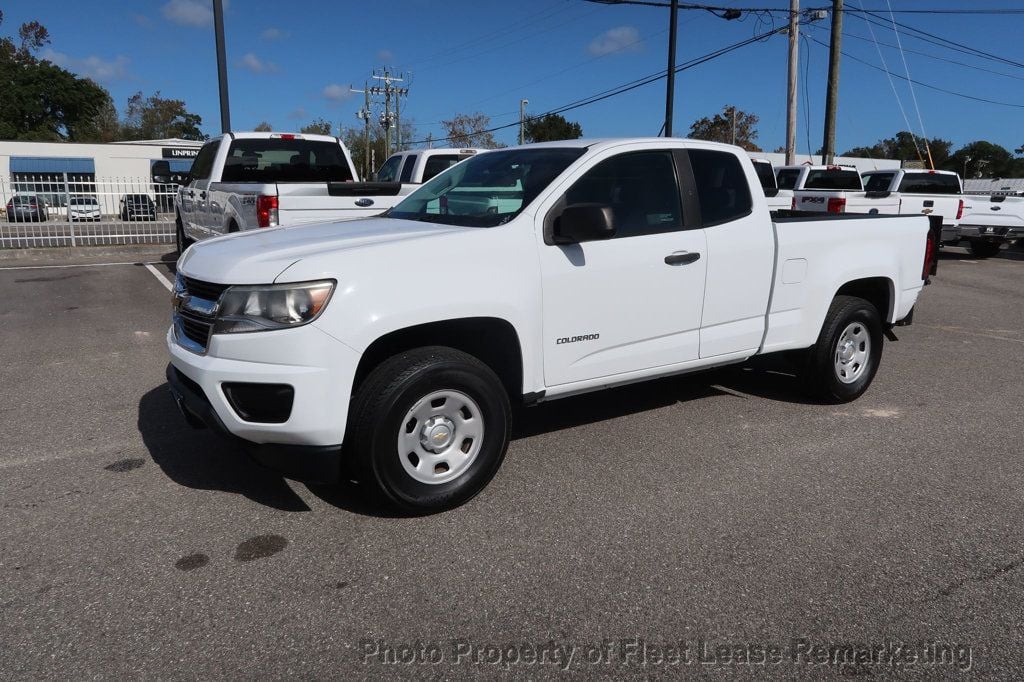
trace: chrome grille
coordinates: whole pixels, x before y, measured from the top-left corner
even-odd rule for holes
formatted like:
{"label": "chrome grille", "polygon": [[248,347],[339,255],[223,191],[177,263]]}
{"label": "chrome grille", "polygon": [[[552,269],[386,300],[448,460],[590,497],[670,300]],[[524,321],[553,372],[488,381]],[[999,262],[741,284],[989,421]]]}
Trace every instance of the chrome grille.
{"label": "chrome grille", "polygon": [[205,354],[207,349],[214,324],[218,299],[229,285],[206,282],[183,276],[179,274],[176,279],[174,290],[174,309],[173,322],[175,337],[181,346],[197,354]]}

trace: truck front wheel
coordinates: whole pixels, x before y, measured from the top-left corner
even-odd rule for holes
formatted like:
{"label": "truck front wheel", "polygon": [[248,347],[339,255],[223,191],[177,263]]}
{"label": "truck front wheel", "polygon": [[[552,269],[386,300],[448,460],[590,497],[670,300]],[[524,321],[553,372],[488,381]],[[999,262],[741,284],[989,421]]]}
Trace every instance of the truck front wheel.
{"label": "truck front wheel", "polygon": [[982,258],[988,258],[997,255],[1000,250],[1001,244],[997,241],[992,241],[984,239],[973,239],[969,241],[969,247],[973,255]]}
{"label": "truck front wheel", "polygon": [[177,255],[180,257],[185,250],[193,243],[193,240],[189,239],[185,236],[183,225],[180,217],[177,217],[175,223],[175,231]]}
{"label": "truck front wheel", "polygon": [[839,403],[852,401],[864,393],[871,384],[880,363],[883,345],[882,323],[879,313],[872,303],[858,297],[839,295],[832,302],[816,344],[808,350],[803,370],[804,383],[812,396],[826,402]]}
{"label": "truck front wheel", "polygon": [[347,449],[358,461],[361,478],[374,483],[394,504],[413,513],[435,512],[462,504],[483,489],[501,466],[508,444],[511,427],[511,412],[508,395],[496,374],[477,358],[453,348],[434,346],[410,350],[391,357],[372,371],[359,388],[353,401]]}

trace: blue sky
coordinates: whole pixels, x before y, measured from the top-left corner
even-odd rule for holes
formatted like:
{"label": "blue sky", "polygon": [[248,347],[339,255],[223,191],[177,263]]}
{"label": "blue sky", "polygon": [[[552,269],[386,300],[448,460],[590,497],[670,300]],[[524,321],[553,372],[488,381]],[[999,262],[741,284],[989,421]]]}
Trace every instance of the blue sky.
{"label": "blue sky", "polygon": [[[538,113],[665,68],[668,10],[639,6],[611,6],[575,0],[393,0],[389,3],[231,0],[226,11],[226,35],[233,128],[241,131],[267,119],[278,130],[294,129],[316,117],[354,126],[363,96],[348,93],[350,83],[360,88],[375,67],[388,65],[411,74],[410,95],[403,105],[403,118],[414,120],[419,138],[442,133],[438,122],[458,112],[484,112],[495,126],[517,120],[519,98],[530,99],[529,112]],[[13,34],[22,21],[38,19],[53,36],[46,57],[78,73],[93,77],[109,89],[120,109],[135,90],[183,99],[191,110],[202,116],[206,133],[219,133],[215,51],[210,0],[38,2],[3,2],[4,33]],[[931,56],[908,52],[906,58],[913,79],[969,95],[1020,105],[1015,107],[977,102],[920,87],[915,92],[926,134],[950,139],[957,145],[984,138],[1012,149],[1024,145],[1024,69],[958,53],[902,35],[903,47]],[[692,121],[733,104],[760,117],[758,144],[769,151],[785,142],[786,37],[781,34],[680,74],[677,78],[675,133],[684,135]],[[842,66],[837,141],[839,150],[876,141],[907,127],[884,73],[845,58]],[[664,113],[664,80],[564,115],[580,122],[587,137],[657,135]],[[1024,16],[903,14],[896,21],[1024,63]],[[678,63],[745,39],[766,28],[755,16],[728,22],[705,11],[681,11]],[[813,42],[804,41],[810,110],[804,111],[804,64],[801,70],[799,152],[807,152],[807,115],[812,148],[821,146],[827,50]],[[880,59],[864,21],[848,16],[844,50],[877,66]],[[987,7],[1014,8],[1022,5],[1000,0],[891,0],[894,9]],[[896,85],[915,131],[921,133],[911,94],[903,80]],[[724,6],[789,7],[786,0],[720,0]],[[880,47],[890,70],[904,73],[898,50]],[[809,36],[828,43],[827,20],[805,30]],[[896,44],[892,29],[873,27],[879,43]],[[516,129],[496,133],[500,141],[514,143]],[[885,8],[885,0],[858,0],[867,8]],[[972,64],[971,69],[935,57]],[[830,3],[804,1],[805,7]]]}

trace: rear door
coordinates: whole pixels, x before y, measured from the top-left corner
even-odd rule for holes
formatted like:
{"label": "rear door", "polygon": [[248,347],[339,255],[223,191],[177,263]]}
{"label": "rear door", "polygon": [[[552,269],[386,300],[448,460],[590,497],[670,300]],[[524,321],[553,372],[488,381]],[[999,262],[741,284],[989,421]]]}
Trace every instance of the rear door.
{"label": "rear door", "polygon": [[768,215],[754,200],[751,189],[759,180],[747,174],[738,156],[727,151],[693,148],[688,153],[700,209],[700,225],[707,242],[707,267],[699,345],[701,359],[742,352],[753,354],[759,347],[763,337],[775,255],[774,232]]}
{"label": "rear door", "polygon": [[186,231],[190,232],[192,238],[202,238],[207,235],[206,226],[207,196],[215,160],[220,146],[221,137],[209,142],[202,147],[194,161],[188,177],[189,182],[179,190],[182,223]]}
{"label": "rear door", "polygon": [[697,360],[699,356],[699,332],[708,259],[704,232],[697,224],[693,209],[684,209],[676,161],[677,152],[667,147],[661,150],[611,151],[574,182],[542,220],[547,231],[565,205],[598,204],[612,208],[617,233],[610,239],[565,245],[545,242],[539,246],[543,285],[544,375],[547,386],[556,386]]}

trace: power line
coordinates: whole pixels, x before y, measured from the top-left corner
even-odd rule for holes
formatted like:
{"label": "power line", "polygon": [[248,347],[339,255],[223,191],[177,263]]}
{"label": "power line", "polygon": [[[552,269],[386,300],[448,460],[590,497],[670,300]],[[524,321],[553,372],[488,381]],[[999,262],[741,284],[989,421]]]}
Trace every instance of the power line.
{"label": "power line", "polygon": [[[923,9],[910,9],[892,10],[898,14],[934,14],[957,15],[1019,15],[1024,14],[1024,8],[935,8]],[[697,10],[715,12],[734,12],[787,14],[791,11],[785,8],[771,7],[741,7],[688,3],[678,3],[678,8],[682,10]],[[671,7],[670,2],[659,2],[652,0],[585,0],[593,3],[611,5],[634,5],[656,7]],[[852,8],[842,10],[848,13],[854,13],[858,12],[869,13],[889,11],[885,8],[875,9]],[[805,11],[825,10],[830,12],[832,7],[824,6],[810,9]]]}
{"label": "power line", "polygon": [[[1024,76],[1020,76],[990,69],[983,67],[921,51],[903,47],[904,52],[923,56],[932,59],[987,73],[1001,76],[1018,80],[1024,80]],[[890,43],[879,41],[873,37],[869,38],[844,31],[845,37],[859,40],[894,49],[898,47]]]}
{"label": "power line", "polygon": [[[973,96],[939,87],[934,85],[915,80],[912,80],[914,84],[930,89],[963,98],[985,103],[1016,108],[1024,108],[1024,104],[1012,103],[999,101]],[[844,51],[843,55],[853,60],[876,70],[884,70],[878,66],[859,58]],[[814,37],[809,38],[819,45],[828,48],[828,44]],[[905,80],[910,80],[904,76],[894,73],[893,76]]]}
{"label": "power line", "polygon": [[[667,77],[666,69],[659,71],[573,101],[525,119],[527,122],[540,119],[548,115],[559,114],[608,99],[656,82]],[[764,40],[787,29],[788,26],[763,33],[719,49],[675,66],[674,72],[678,73],[700,65],[748,45]],[[475,134],[490,133],[520,125],[518,120],[510,123],[475,132]],[[434,142],[452,140],[452,135],[444,138],[433,138]],[[426,139],[407,143],[411,145],[425,143]]]}

